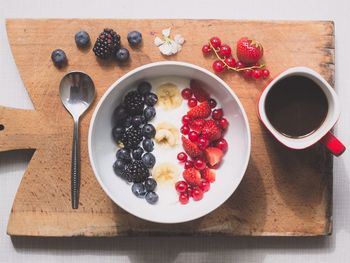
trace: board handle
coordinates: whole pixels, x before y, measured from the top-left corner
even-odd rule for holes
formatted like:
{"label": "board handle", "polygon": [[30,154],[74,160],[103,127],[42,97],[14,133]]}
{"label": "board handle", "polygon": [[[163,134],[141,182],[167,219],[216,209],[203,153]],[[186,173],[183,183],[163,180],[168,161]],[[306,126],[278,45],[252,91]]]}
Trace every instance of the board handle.
{"label": "board handle", "polygon": [[332,154],[336,156],[340,156],[346,149],[346,147],[330,132],[328,132],[321,140],[321,141]]}

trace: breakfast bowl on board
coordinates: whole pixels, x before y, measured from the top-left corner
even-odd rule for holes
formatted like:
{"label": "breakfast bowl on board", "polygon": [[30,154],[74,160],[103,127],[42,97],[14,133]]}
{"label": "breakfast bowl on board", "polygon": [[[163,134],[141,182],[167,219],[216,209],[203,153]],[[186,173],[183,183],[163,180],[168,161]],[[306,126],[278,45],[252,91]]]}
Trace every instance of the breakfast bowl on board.
{"label": "breakfast bowl on board", "polygon": [[198,66],[189,63],[168,61],[148,64],[135,69],[121,77],[103,95],[95,109],[90,123],[88,143],[90,161],[96,178],[107,195],[119,206],[128,212],[138,217],[149,221],[161,223],[177,223],[189,221],[204,216],[217,208],[228,199],[237,188],[243,177],[249,161],[251,144],[249,126],[246,114],[238,98],[227,84],[214,74]]}

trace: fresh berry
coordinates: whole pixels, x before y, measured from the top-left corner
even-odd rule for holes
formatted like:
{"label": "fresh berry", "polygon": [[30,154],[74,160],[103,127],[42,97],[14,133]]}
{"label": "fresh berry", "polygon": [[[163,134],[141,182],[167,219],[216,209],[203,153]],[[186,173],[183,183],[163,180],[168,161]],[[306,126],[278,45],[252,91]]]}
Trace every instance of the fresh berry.
{"label": "fresh berry", "polygon": [[145,197],[146,201],[150,204],[154,204],[157,203],[158,199],[159,199],[158,195],[154,192],[148,192]]}
{"label": "fresh berry", "polygon": [[223,57],[227,58],[231,56],[231,50],[230,46],[229,46],[225,44],[224,44],[220,46],[219,49],[219,54],[222,58]]}
{"label": "fresh berry", "polygon": [[187,114],[187,116],[191,119],[201,118],[205,118],[209,117],[211,113],[211,109],[208,101],[204,101],[190,110]]}
{"label": "fresh berry", "polygon": [[124,148],[122,148],[117,151],[116,155],[117,161],[118,159],[122,160],[127,163],[131,161],[132,160],[131,158],[130,151]]}
{"label": "fresh berry", "polygon": [[242,37],[237,43],[237,56],[239,60],[246,64],[251,65],[255,64],[262,58],[263,54],[263,48],[261,44],[258,41],[249,39],[246,37]]}
{"label": "fresh berry", "polygon": [[213,166],[219,163],[224,155],[223,151],[221,149],[214,147],[208,147],[208,148],[204,150],[205,155],[208,162],[211,166]]}
{"label": "fresh berry", "polygon": [[207,55],[211,53],[211,49],[209,45],[205,44],[207,45],[205,45],[202,47],[202,51],[204,55]]}
{"label": "fresh berry", "polygon": [[158,98],[156,94],[152,93],[150,93],[146,95],[145,98],[145,104],[149,106],[153,106],[158,102]]}
{"label": "fresh berry", "polygon": [[236,65],[236,61],[235,59],[231,57],[226,57],[224,61],[228,67],[234,68]]}
{"label": "fresh berry", "polygon": [[204,160],[201,158],[199,158],[195,160],[194,163],[194,167],[198,170],[202,170],[206,168],[206,164]]}
{"label": "fresh berry", "polygon": [[132,116],[127,117],[125,120],[124,120],[122,124],[123,124],[123,127],[128,128],[131,126],[132,118]]}
{"label": "fresh berry", "polygon": [[211,183],[213,183],[216,179],[216,174],[214,169],[206,168],[205,169],[201,171],[202,178]]}
{"label": "fresh berry", "polygon": [[140,127],[143,123],[143,119],[142,116],[138,115],[132,117],[132,121],[131,122],[132,126],[136,127]]}
{"label": "fresh berry", "polygon": [[139,160],[136,160],[128,164],[123,174],[123,176],[127,181],[137,183],[144,182],[150,175],[149,169],[145,166],[143,162]]}
{"label": "fresh berry", "polygon": [[142,154],[143,156],[144,151],[142,147],[138,146],[136,149],[132,150],[132,157],[136,160],[141,160]]}
{"label": "fresh berry", "polygon": [[142,81],[142,82],[138,84],[137,89],[138,92],[143,96],[144,96],[151,92],[152,87],[150,83],[146,81]]}
{"label": "fresh berry", "polygon": [[154,191],[156,188],[157,184],[156,180],[155,180],[152,178],[147,178],[144,183],[145,185],[146,191],[149,192]]}
{"label": "fresh berry", "polygon": [[189,124],[190,120],[191,120],[189,116],[188,115],[184,115],[182,118],[182,122],[184,125]]}
{"label": "fresh berry", "polygon": [[181,96],[182,94],[183,99],[187,100],[191,98],[193,94],[193,92],[190,88],[186,88],[181,91]]}
{"label": "fresh berry", "polygon": [[113,169],[116,175],[117,175],[122,177],[123,175],[124,170],[125,172],[126,165],[125,161],[121,160],[123,159],[118,159],[114,162],[113,167]]}
{"label": "fresh berry", "polygon": [[253,78],[258,79],[261,77],[262,77],[262,71],[258,69],[254,69],[256,70],[253,70],[252,75]]}
{"label": "fresh berry", "polygon": [[198,102],[196,99],[192,98],[191,97],[188,101],[188,105],[191,109],[192,108],[196,106],[197,106]]}
{"label": "fresh berry", "polygon": [[155,127],[151,124],[145,124],[142,129],[142,133],[144,137],[150,139],[155,137],[156,131]]}
{"label": "fresh berry", "polygon": [[198,147],[202,150],[206,149],[208,147],[209,143],[208,139],[206,138],[200,137],[197,142]]}
{"label": "fresh berry", "polygon": [[129,53],[128,49],[124,48],[121,48],[117,50],[115,54],[116,61],[120,63],[124,63],[128,61],[130,57],[130,53]]}
{"label": "fresh berry", "polygon": [[220,163],[215,164],[217,165],[212,165],[208,164],[208,166],[207,164],[208,168],[216,170],[217,169],[220,167]]}
{"label": "fresh berry", "polygon": [[115,109],[112,116],[113,122],[118,126],[122,126],[125,120],[128,116],[127,110],[122,106],[124,105],[118,105]]}
{"label": "fresh berry", "polygon": [[150,121],[151,120],[156,116],[156,112],[155,108],[151,106],[147,106],[144,110],[143,115],[145,117],[146,121]]}
{"label": "fresh berry", "polygon": [[152,153],[149,152],[145,153],[142,157],[142,161],[147,168],[153,168],[156,162],[155,156]]}
{"label": "fresh berry", "polygon": [[222,130],[226,130],[228,127],[229,123],[227,119],[225,118],[223,118],[219,120],[218,123],[218,124]]}
{"label": "fresh berry", "polygon": [[204,119],[200,118],[193,120],[189,125],[190,128],[198,133],[201,133],[203,127],[206,121]]}
{"label": "fresh berry", "polygon": [[123,135],[125,131],[125,128],[116,126],[116,127],[113,128],[112,133],[113,138],[116,143],[119,143],[122,138]]}
{"label": "fresh berry", "polygon": [[251,78],[252,76],[253,70],[249,69],[247,69],[243,71],[243,74],[245,78]]}
{"label": "fresh berry", "polygon": [[177,156],[178,161],[183,162],[187,161],[187,157],[186,153],[182,152],[180,152]]}
{"label": "fresh berry", "polygon": [[53,62],[56,67],[60,68],[66,65],[67,63],[67,57],[65,53],[62,49],[57,49],[53,51],[51,55],[51,58]]}
{"label": "fresh berry", "polygon": [[270,74],[269,70],[265,69],[263,70],[262,71],[262,77],[264,78],[268,78]]}
{"label": "fresh berry", "polygon": [[90,43],[90,38],[89,34],[85,31],[80,31],[75,34],[75,42],[78,47],[81,48],[87,47]]}
{"label": "fresh berry", "polygon": [[189,201],[189,195],[186,193],[180,193],[179,198],[179,202],[182,204],[187,204]]}
{"label": "fresh berry", "polygon": [[188,184],[195,185],[199,185],[201,181],[201,176],[200,172],[196,169],[194,168],[191,168],[184,170],[183,175],[184,178]]}
{"label": "fresh berry", "polygon": [[210,108],[215,108],[217,106],[217,102],[213,99],[210,99],[209,102]]}
{"label": "fresh berry", "polygon": [[143,138],[142,133],[140,128],[130,127],[130,128],[126,130],[126,131],[123,135],[121,140],[124,146],[129,149],[133,149],[137,148],[139,144],[142,140]]}
{"label": "fresh berry", "polygon": [[213,110],[212,114],[212,118],[215,120],[220,120],[223,116],[223,110],[221,109],[216,109],[214,110]]}
{"label": "fresh berry", "polygon": [[220,60],[215,60],[212,65],[213,70],[217,73],[221,73],[224,72],[224,71],[226,67],[224,63]]}
{"label": "fresh berry", "polygon": [[245,66],[245,64],[243,62],[239,61],[236,63],[236,68],[239,69],[246,67]]}
{"label": "fresh berry", "polygon": [[198,140],[199,136],[199,134],[195,131],[191,131],[188,136],[189,140],[193,142],[196,142]]}
{"label": "fresh berry", "polygon": [[210,39],[210,43],[213,47],[214,48],[216,49],[220,47],[221,45],[221,40],[217,37],[213,37]]}
{"label": "fresh berry", "polygon": [[188,188],[188,184],[184,181],[179,181],[175,184],[175,188],[178,193],[182,193],[187,191]]}
{"label": "fresh berry", "polygon": [[215,142],[214,146],[220,149],[224,152],[226,152],[228,148],[228,144],[227,141],[223,138],[221,138]]}
{"label": "fresh berry", "polygon": [[187,189],[188,196],[191,197],[192,197],[193,189],[190,185]]}
{"label": "fresh berry", "polygon": [[209,191],[210,187],[210,185],[209,181],[205,180],[202,180],[199,186],[200,189],[204,192],[205,192]]}
{"label": "fresh berry", "polygon": [[180,129],[181,133],[185,135],[186,135],[190,132],[190,128],[186,125],[183,125]]}
{"label": "fresh berry", "polygon": [[183,136],[182,135],[182,139],[183,147],[185,151],[190,157],[194,158],[198,156],[202,153],[198,146],[194,143],[190,141],[190,140]]}
{"label": "fresh berry", "polygon": [[127,38],[128,41],[131,47],[132,46],[134,47],[140,45],[142,41],[142,34],[140,32],[136,31],[132,31],[128,33]]}
{"label": "fresh berry", "polygon": [[202,199],[203,197],[203,192],[199,187],[195,187],[192,192],[192,196],[193,200],[198,201]]}
{"label": "fresh berry", "polygon": [[136,195],[134,196],[140,197],[140,198],[145,196],[146,194],[146,189],[144,184],[142,183],[134,183],[132,186],[132,192]]}
{"label": "fresh berry", "polygon": [[154,148],[154,143],[152,139],[149,139],[147,138],[142,141],[142,145],[145,151],[150,152],[152,152]]}
{"label": "fresh berry", "polygon": [[204,83],[198,80],[193,80],[193,78],[190,82],[190,87],[192,91],[194,96],[199,102],[203,102],[209,99],[210,97],[208,92],[206,91],[207,87]]}
{"label": "fresh berry", "polygon": [[209,141],[213,141],[219,139],[221,136],[221,130],[216,124],[214,120],[207,120],[204,125],[202,129],[202,135],[203,137],[208,139]]}
{"label": "fresh berry", "polygon": [[192,168],[194,166],[193,161],[187,160],[186,162],[185,160],[184,168],[187,169]]}
{"label": "fresh berry", "polygon": [[99,36],[96,41],[93,48],[93,52],[94,52],[96,56],[102,59],[107,59],[113,56],[115,56],[116,51],[121,48],[120,47],[120,37],[114,30],[106,28]]}
{"label": "fresh berry", "polygon": [[144,100],[142,96],[136,91],[132,91],[128,92],[124,99],[124,102],[125,108],[130,115],[139,115],[143,113],[144,104]]}

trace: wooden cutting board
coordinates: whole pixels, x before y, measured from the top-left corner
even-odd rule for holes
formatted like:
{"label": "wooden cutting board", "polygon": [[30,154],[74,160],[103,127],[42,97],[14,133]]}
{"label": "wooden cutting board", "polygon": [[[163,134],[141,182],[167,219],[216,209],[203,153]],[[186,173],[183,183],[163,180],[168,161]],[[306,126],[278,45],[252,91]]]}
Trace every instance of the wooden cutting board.
{"label": "wooden cutting board", "polygon": [[[119,20],[103,19],[80,20],[76,19],[66,20],[57,19],[49,20],[12,19],[7,21],[7,32],[13,55],[22,79],[36,110],[24,110],[0,107],[0,123],[4,128],[0,133],[0,151],[36,149],[19,186],[10,215],[7,231],[9,235],[38,236],[108,236],[131,235],[265,235],[294,236],[326,235],[331,233],[332,223],[332,157],[319,145],[300,151],[291,151],[276,143],[259,122],[256,109],[257,98],[267,81],[247,81],[236,74],[230,73],[221,76],[232,88],[243,104],[248,116],[252,134],[252,151],[249,166],[242,182],[231,198],[215,211],[200,219],[187,223],[166,225],[147,222],[130,215],[112,202],[105,194],[95,179],[89,163],[87,144],[88,126],[94,107],[101,96],[114,81],[130,70],[147,63],[163,60],[185,61],[210,69],[213,58],[203,58],[201,51],[202,46],[213,35],[221,37],[223,42],[233,45],[241,36],[248,36],[259,40],[265,48],[264,59],[273,76],[290,67],[303,65],[315,69],[334,86],[334,23],[326,21],[302,22],[240,21],[226,20]],[[80,205],[78,210],[71,210],[70,191],[70,167],[73,124],[70,116],[61,105],[58,86],[63,75],[72,70],[81,70],[93,77],[97,90],[97,97],[94,104],[82,120],[81,129],[82,172]],[[123,45],[128,47],[126,38],[128,31],[139,30],[143,35],[143,46],[138,49],[130,49],[132,59],[128,65],[121,67],[114,63],[102,63],[97,61],[91,49],[81,50],[75,47],[74,34],[80,30],[86,30],[94,41],[104,27],[111,27],[121,34]],[[159,35],[162,29],[171,27],[174,33],[181,33],[187,39],[182,51],[175,56],[163,57],[153,43],[154,35]],[[50,54],[56,47],[65,50],[69,60],[69,66],[59,70],[52,65]]]}

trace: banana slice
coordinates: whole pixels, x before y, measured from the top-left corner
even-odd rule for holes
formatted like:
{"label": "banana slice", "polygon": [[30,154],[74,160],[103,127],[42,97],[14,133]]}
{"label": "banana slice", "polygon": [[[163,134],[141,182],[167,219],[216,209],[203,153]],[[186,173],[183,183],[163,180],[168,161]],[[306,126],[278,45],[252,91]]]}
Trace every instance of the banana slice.
{"label": "banana slice", "polygon": [[158,165],[154,168],[153,167],[152,175],[155,180],[159,183],[175,183],[177,180],[179,176],[179,171],[178,167],[173,164],[168,162],[165,162]]}
{"label": "banana slice", "polygon": [[157,87],[155,91],[158,97],[158,105],[164,109],[164,110],[168,110],[176,108],[180,106],[182,102],[182,98],[181,95],[180,90],[175,84],[171,83],[166,83]]}
{"label": "banana slice", "polygon": [[156,132],[155,139],[156,143],[167,146],[173,147],[177,145],[179,140],[179,132],[177,128],[172,124],[167,122],[161,122],[163,123],[159,123],[156,127]]}

